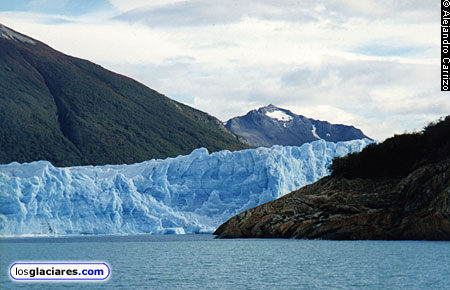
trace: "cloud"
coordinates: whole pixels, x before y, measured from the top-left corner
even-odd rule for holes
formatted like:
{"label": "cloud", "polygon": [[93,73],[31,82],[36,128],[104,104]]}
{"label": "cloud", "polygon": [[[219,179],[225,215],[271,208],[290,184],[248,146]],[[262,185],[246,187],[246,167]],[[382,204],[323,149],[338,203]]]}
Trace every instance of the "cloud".
{"label": "cloud", "polygon": [[366,45],[355,48],[354,52],[372,56],[406,56],[414,54],[419,54],[426,50],[426,48],[406,46],[397,46],[374,44]]}
{"label": "cloud", "polygon": [[311,83],[311,79],[312,73],[309,69],[305,68],[301,68],[285,73],[282,75],[280,80],[282,87],[295,87],[308,85]]}
{"label": "cloud", "polygon": [[327,8],[334,12],[337,15],[344,16],[348,18],[352,17],[363,18],[373,21],[378,20],[384,20],[389,19],[401,23],[401,22],[414,23],[435,22],[439,15],[439,2],[435,1],[412,0],[408,1],[373,0],[337,0],[333,1],[321,1],[327,3]]}
{"label": "cloud", "polygon": [[265,20],[272,20],[293,21],[302,23],[318,21],[319,12],[296,4],[296,1],[246,1],[232,0],[228,1],[208,0],[194,0],[192,1],[179,1],[161,6],[142,6],[126,12],[118,16],[116,19],[131,22],[136,22],[143,23],[152,27],[164,26],[175,27],[229,24],[238,22],[246,18],[255,18]]}
{"label": "cloud", "polygon": [[[439,16],[439,3],[431,3],[419,0],[409,1],[342,0],[330,1],[318,1],[308,0],[299,2],[294,0],[250,0],[246,1],[238,0],[223,1],[219,0],[160,0],[150,5],[144,0],[135,0],[130,3],[120,0],[111,0],[114,6],[124,13],[115,18],[133,23],[143,23],[151,27],[158,27],[162,26],[175,27],[214,25],[236,23],[246,18],[253,18],[266,21],[279,21],[297,23],[321,22],[329,26],[340,26],[351,18],[365,19],[372,21],[386,21],[402,23],[421,23],[435,21]],[[123,9],[127,7],[133,9]]]}
{"label": "cloud", "polygon": [[162,6],[179,2],[187,1],[185,0],[150,0],[152,1],[146,0],[109,0],[110,4],[118,11],[123,13],[134,9],[147,6],[147,7],[151,6],[156,7]]}

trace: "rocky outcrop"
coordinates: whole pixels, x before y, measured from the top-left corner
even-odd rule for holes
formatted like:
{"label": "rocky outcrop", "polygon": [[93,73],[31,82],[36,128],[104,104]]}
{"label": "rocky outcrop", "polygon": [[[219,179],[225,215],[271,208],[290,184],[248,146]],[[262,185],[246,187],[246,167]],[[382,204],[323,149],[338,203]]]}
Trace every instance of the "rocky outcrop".
{"label": "rocky outcrop", "polygon": [[304,187],[280,198],[243,212],[235,216],[219,227],[214,234],[221,238],[287,238],[310,239],[355,240],[363,239],[390,240],[450,240],[450,159],[439,163],[427,165],[416,170],[403,179],[349,179],[341,177],[326,177],[313,184]]}

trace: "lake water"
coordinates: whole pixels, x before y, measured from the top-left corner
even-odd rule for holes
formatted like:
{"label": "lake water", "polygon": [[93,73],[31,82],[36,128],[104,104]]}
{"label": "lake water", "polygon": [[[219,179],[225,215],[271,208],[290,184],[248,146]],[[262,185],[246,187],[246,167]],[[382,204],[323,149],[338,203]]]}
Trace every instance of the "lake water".
{"label": "lake water", "polygon": [[[89,237],[33,238],[0,239],[1,277],[1,289],[179,289],[450,289],[450,242],[396,241],[342,241],[258,239],[216,240],[210,235],[186,235],[182,236],[135,236],[117,237],[111,236]],[[20,261],[85,261],[106,262],[111,268],[111,276],[106,282],[17,282],[9,279],[9,269],[12,263]]]}

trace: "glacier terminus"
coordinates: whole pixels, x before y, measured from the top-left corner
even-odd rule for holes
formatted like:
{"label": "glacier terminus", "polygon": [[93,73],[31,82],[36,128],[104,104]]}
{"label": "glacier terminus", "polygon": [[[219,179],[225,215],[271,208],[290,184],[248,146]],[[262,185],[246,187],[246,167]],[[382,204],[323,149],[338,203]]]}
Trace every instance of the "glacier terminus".
{"label": "glacier terminus", "polygon": [[312,183],[329,174],[327,167],[334,157],[360,151],[373,141],[366,139],[334,143],[320,140],[300,146],[277,146],[231,152],[226,150],[209,154],[205,148],[196,149],[189,155],[161,160],[152,160],[129,165],[84,166],[72,167],[55,167],[47,161],[40,161],[20,164],[16,162],[0,166],[0,236],[113,234],[165,234],[210,233],[219,225],[234,215],[250,208],[277,198],[303,186]]}

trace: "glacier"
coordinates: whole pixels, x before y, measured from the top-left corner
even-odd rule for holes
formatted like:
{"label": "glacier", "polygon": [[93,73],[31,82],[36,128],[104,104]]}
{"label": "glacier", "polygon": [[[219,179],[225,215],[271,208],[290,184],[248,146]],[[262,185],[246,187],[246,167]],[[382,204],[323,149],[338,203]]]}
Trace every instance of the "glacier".
{"label": "glacier", "polygon": [[299,146],[277,146],[231,152],[226,150],[209,154],[206,148],[196,149],[189,155],[161,160],[152,160],[129,165],[83,166],[58,168],[45,160],[20,164],[16,162],[0,166],[0,236],[114,234],[165,234],[210,233],[219,225],[234,215],[252,207],[270,201],[301,187],[316,181],[329,173],[327,168],[334,157],[360,151],[372,141],[364,139],[335,143],[319,140]]}

